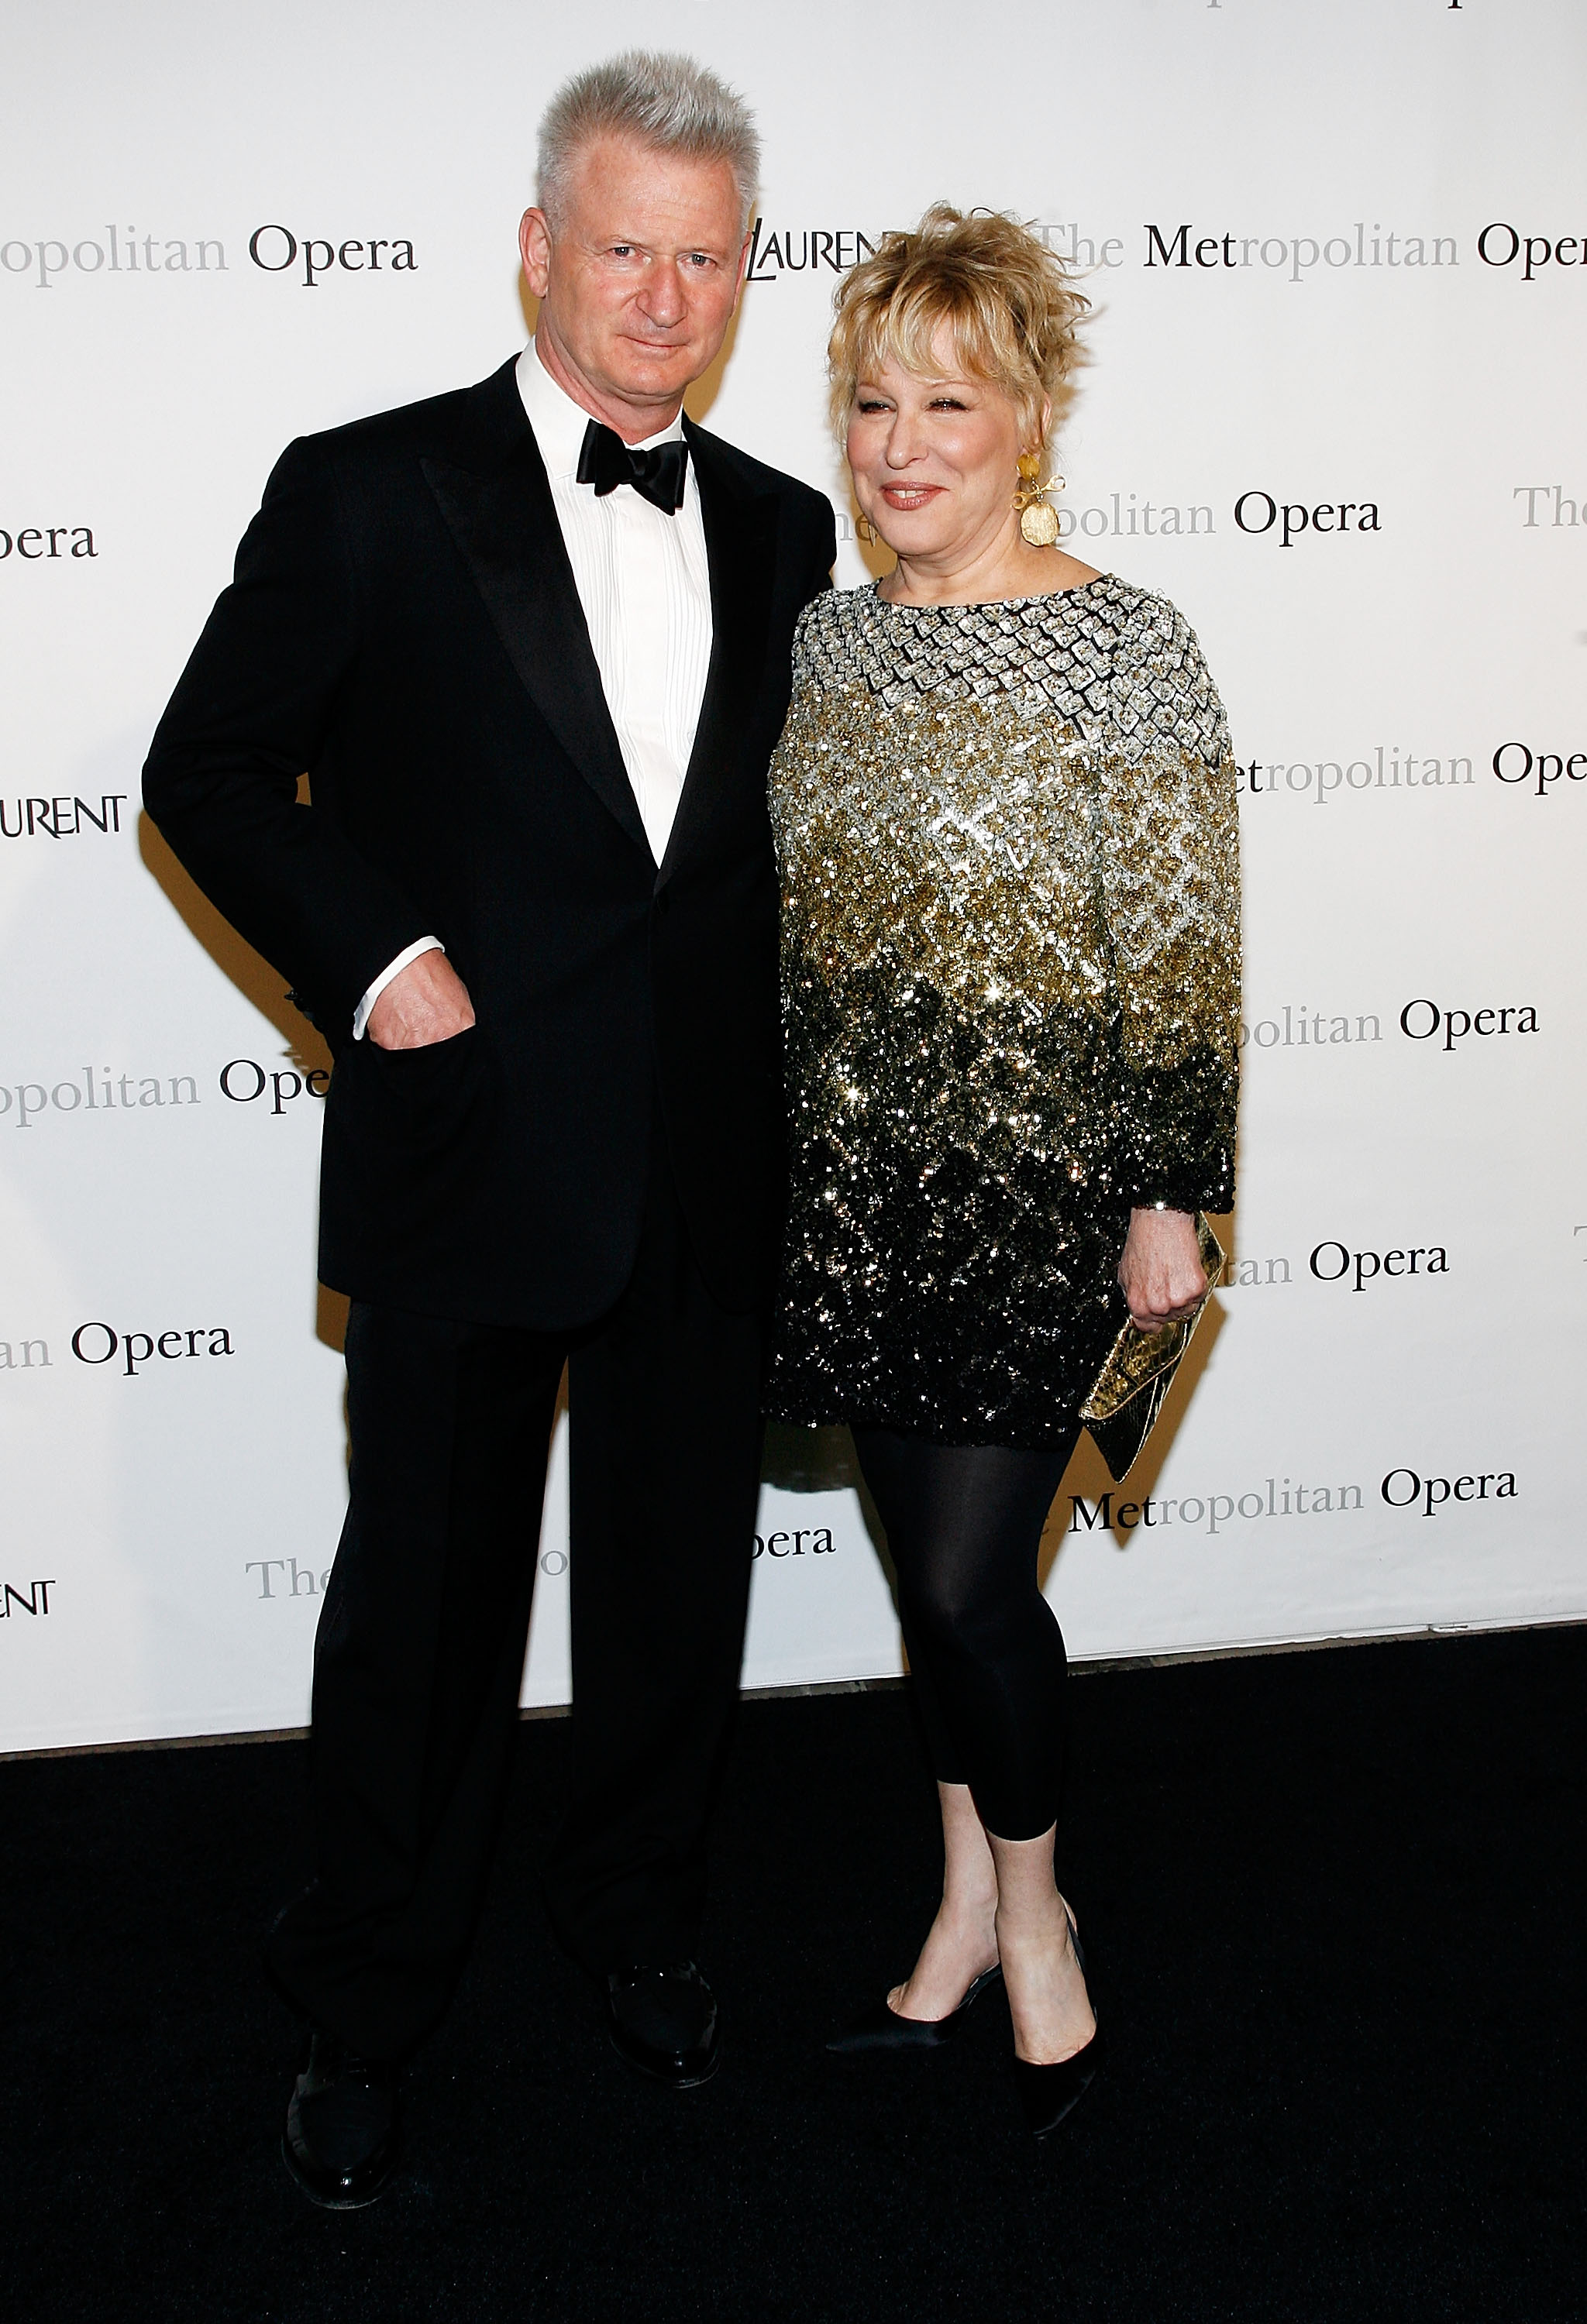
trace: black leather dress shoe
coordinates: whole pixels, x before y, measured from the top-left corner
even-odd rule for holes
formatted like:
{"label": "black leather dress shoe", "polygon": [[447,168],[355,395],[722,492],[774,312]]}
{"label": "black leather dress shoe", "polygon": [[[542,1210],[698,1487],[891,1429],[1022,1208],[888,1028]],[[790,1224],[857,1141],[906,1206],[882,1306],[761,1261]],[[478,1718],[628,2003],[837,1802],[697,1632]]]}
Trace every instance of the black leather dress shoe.
{"label": "black leather dress shoe", "polygon": [[325,2208],[347,2210],[373,2203],[383,2190],[397,2162],[398,2138],[395,2069],[362,2058],[328,2034],[315,2032],[288,2107],[282,2150],[288,2170],[309,2200]]}
{"label": "black leather dress shoe", "polygon": [[944,2046],[960,2030],[970,2008],[984,1991],[1002,1979],[1001,1965],[996,1964],[973,1979],[957,2007],[942,2019],[924,2020],[905,2016],[892,2009],[885,1998],[864,2010],[824,2045],[829,2052],[849,2054],[872,2051],[917,2051]]}
{"label": "black leather dress shoe", "polygon": [[607,1976],[607,2015],[611,2040],[619,2055],[638,2070],[680,2090],[708,2081],[719,2064],[721,2044],[716,2001],[708,1984],[692,1961],[664,1967],[633,1965]]}

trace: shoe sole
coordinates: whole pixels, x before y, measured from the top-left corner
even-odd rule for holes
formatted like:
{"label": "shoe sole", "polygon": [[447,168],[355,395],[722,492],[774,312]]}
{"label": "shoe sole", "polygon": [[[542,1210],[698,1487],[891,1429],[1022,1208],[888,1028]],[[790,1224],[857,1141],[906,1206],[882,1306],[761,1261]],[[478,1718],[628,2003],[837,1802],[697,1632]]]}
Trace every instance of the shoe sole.
{"label": "shoe sole", "polygon": [[1095,2079],[1094,2074],[1079,2088],[1060,2111],[1041,2128],[1032,2133],[1038,2145],[1054,2136],[1071,2114],[1088,2093]]}
{"label": "shoe sole", "polygon": [[371,2191],[353,2197],[330,2197],[317,2190],[303,2172],[292,2152],[288,2139],[283,2135],[281,2144],[281,2157],[289,2175],[300,2192],[317,2208],[331,2211],[350,2211],[370,2207],[383,2199],[389,2189],[396,2166],[394,2155],[385,2173]]}
{"label": "shoe sole", "polygon": [[608,2038],[613,2050],[632,2070],[670,2089],[684,2091],[703,2087],[714,2078],[719,2069],[721,2061],[720,2050],[715,2054],[706,2069],[699,2074],[681,2079],[641,2061],[623,2047],[614,2032],[608,2027]]}

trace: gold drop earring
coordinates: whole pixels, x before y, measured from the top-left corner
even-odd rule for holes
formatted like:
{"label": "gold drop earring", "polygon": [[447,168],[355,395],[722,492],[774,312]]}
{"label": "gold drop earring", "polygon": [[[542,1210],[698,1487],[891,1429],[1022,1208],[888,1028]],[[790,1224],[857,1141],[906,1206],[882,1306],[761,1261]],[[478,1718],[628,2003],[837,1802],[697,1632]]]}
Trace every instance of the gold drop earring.
{"label": "gold drop earring", "polygon": [[1046,494],[1065,489],[1066,478],[1057,471],[1043,484],[1037,484],[1042,464],[1039,452],[1022,453],[1018,461],[1019,484],[1013,498],[1013,508],[1020,512],[1020,529],[1024,540],[1032,547],[1054,546],[1060,536],[1056,512],[1046,503]]}

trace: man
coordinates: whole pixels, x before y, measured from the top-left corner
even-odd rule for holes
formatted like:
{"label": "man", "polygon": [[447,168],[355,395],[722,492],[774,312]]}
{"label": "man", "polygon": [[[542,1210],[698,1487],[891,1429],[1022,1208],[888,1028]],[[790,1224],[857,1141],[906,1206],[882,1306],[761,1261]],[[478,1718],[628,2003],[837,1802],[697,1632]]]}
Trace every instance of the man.
{"label": "man", "polygon": [[716,359],[743,280],[759,143],[743,103],[688,60],[632,52],[568,83],[541,124],[539,203],[521,221],[523,271],[540,308],[533,346],[481,384],[291,446],[158,732],[144,776],[148,810],[206,892],[283,973],[338,1054],[323,1138],[320,1274],[349,1295],[350,1507],[318,1628],[313,1698],[314,1880],[272,1932],[271,1969],[310,2029],[287,2122],[287,2163],[315,2200],[339,2207],[372,2200],[393,2165],[398,2068],[443,2010],[473,1932],[514,1729],[549,1434],[564,1361],[570,1379],[575,1778],[549,1882],[558,1934],[605,1986],[611,2035],[628,2061],[681,2089],[705,2080],[719,2056],[715,2002],[697,1967],[706,1822],[738,1681],[758,1475],[762,1321],[781,1203],[774,872],[763,779],[786,706],[791,628],[835,554],[826,502],[680,418],[683,391]]}

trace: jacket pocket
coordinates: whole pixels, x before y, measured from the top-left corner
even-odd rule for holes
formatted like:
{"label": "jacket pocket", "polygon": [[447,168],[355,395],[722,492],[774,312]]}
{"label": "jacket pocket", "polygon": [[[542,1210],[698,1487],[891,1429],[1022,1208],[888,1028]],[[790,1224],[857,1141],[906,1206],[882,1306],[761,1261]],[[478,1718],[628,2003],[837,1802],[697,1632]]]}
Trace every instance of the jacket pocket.
{"label": "jacket pocket", "polygon": [[500,1109],[495,1063],[476,1025],[442,1042],[411,1049],[383,1050],[364,1042],[342,1055],[333,1079],[325,1127],[323,1194],[361,1242],[382,1246],[392,1259],[417,1254],[425,1244],[451,1245],[475,1205],[498,1131]]}

